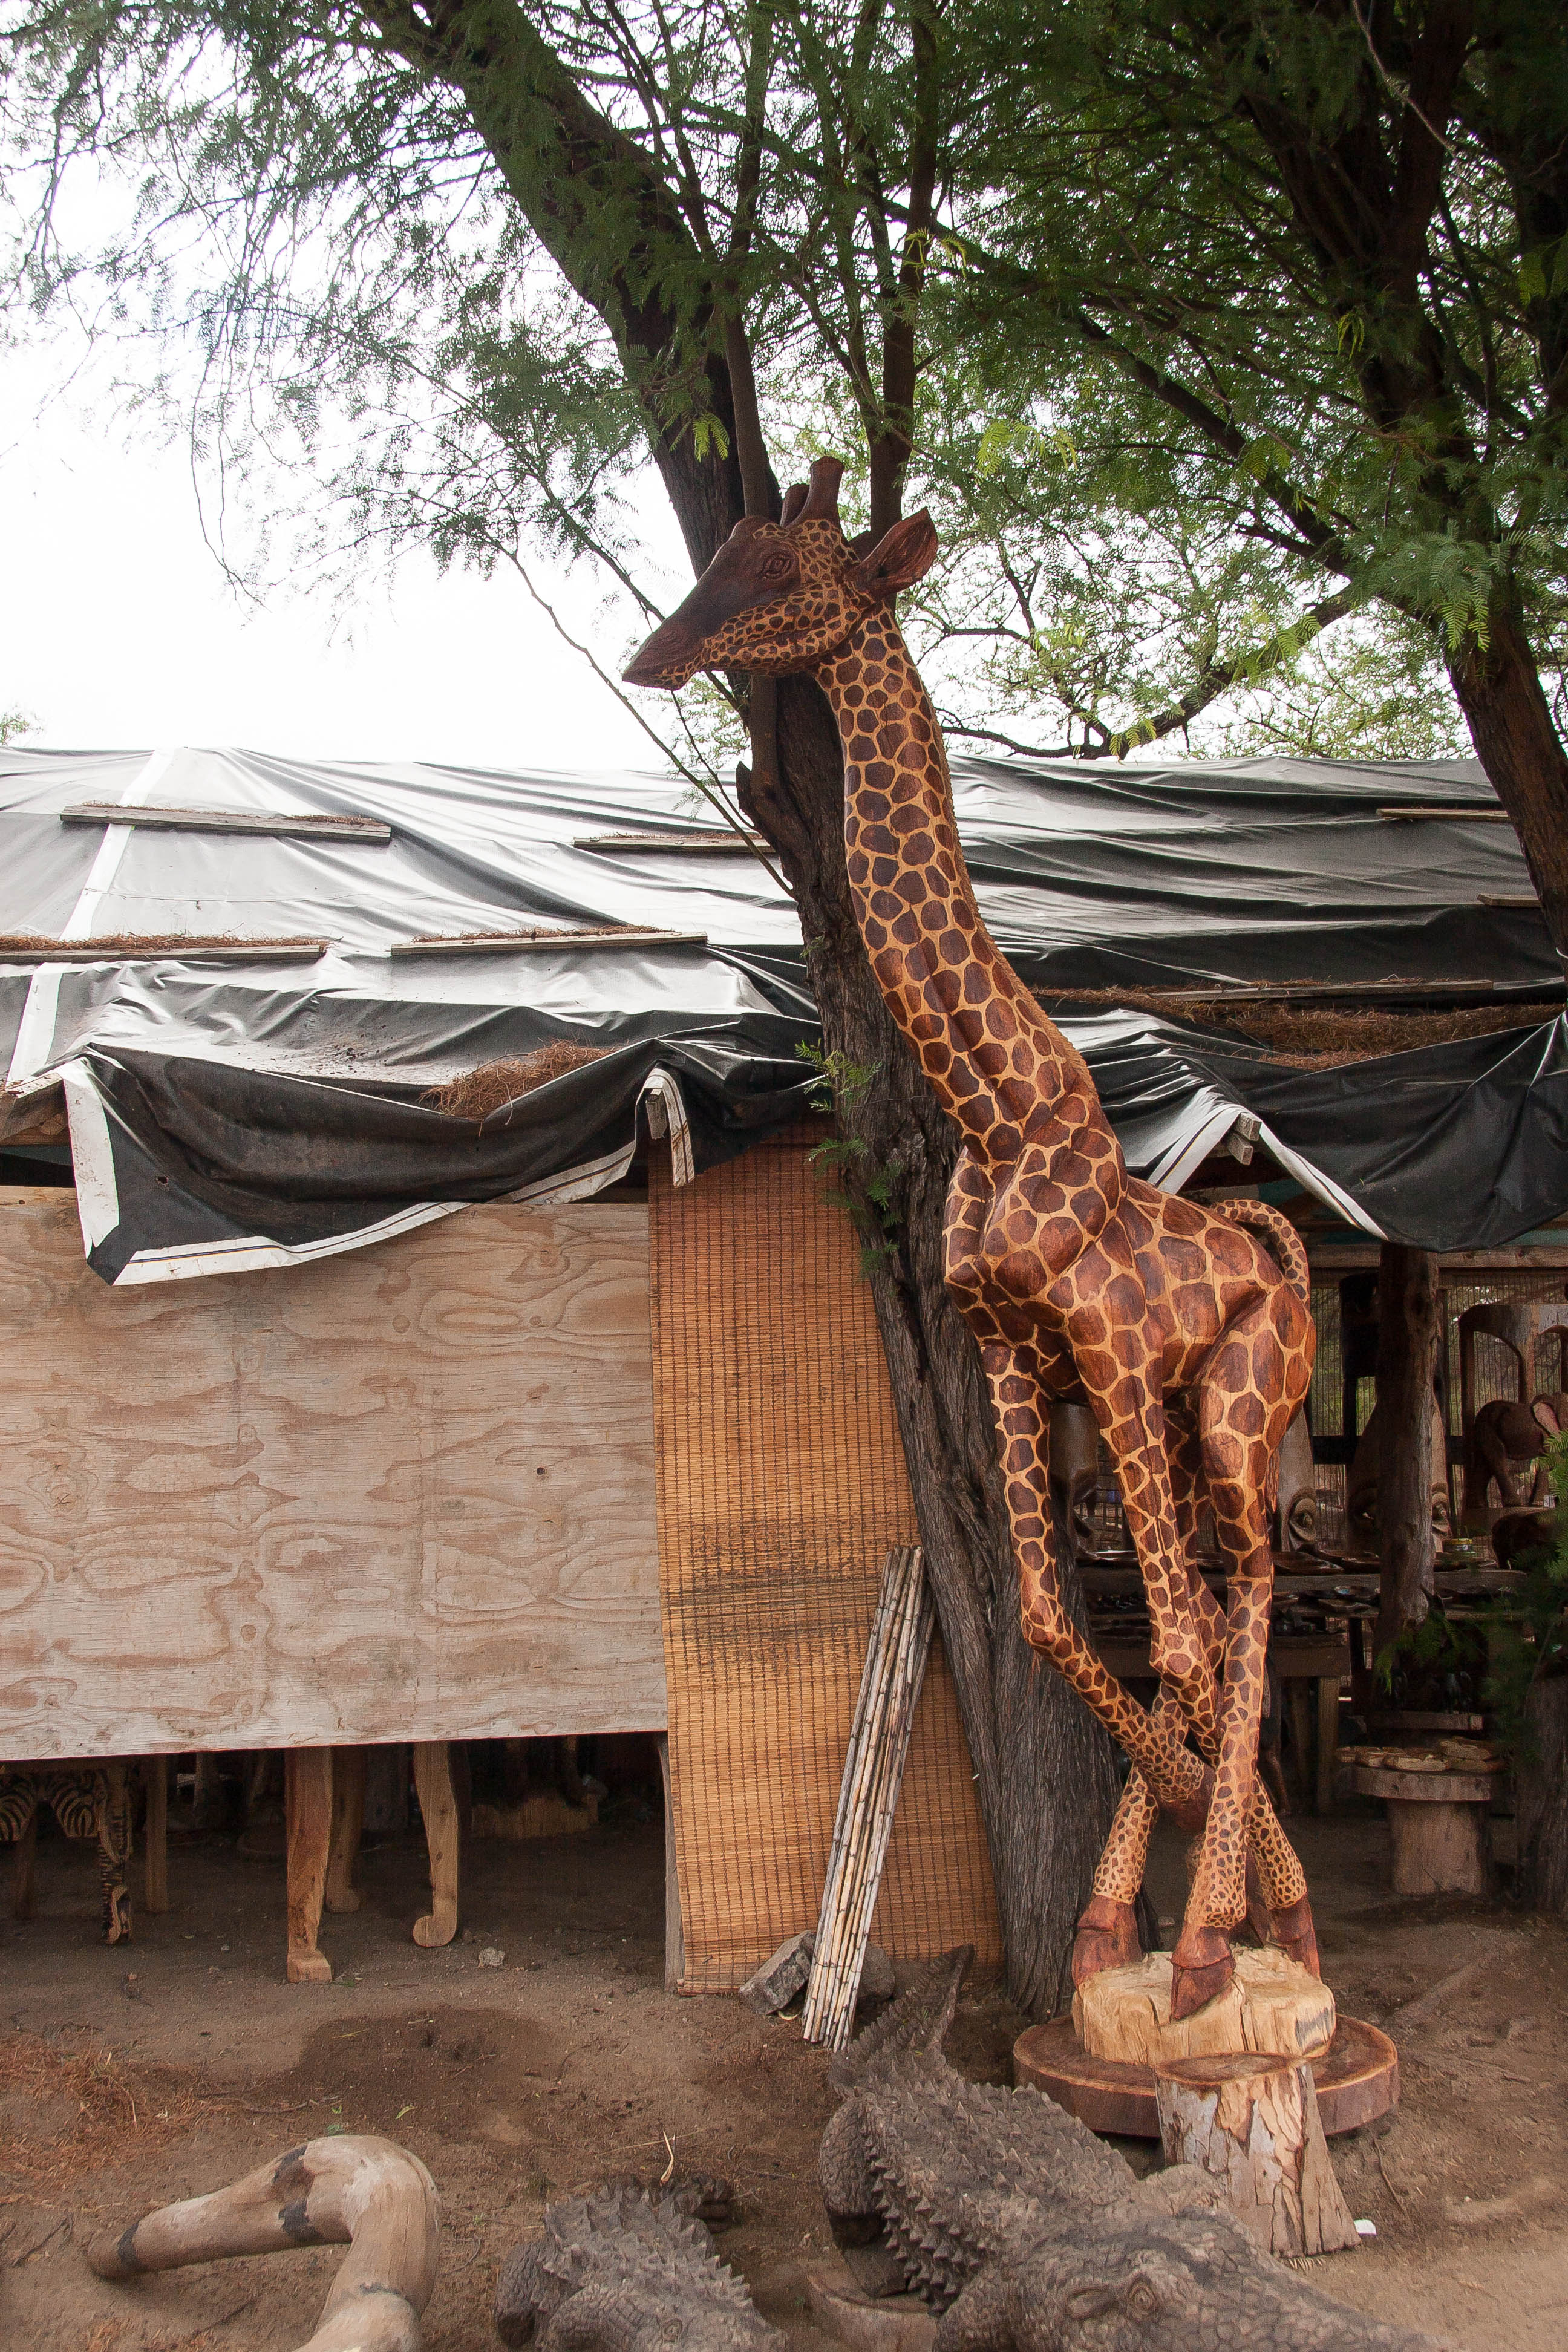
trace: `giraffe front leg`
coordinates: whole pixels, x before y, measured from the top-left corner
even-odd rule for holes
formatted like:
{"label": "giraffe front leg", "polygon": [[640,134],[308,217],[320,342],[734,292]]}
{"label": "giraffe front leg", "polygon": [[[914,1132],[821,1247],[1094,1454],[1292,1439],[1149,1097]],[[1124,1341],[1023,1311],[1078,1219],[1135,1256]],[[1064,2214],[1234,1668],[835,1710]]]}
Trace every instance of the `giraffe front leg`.
{"label": "giraffe front leg", "polygon": [[1164,1805],[1155,1799],[1144,1772],[1136,1764],[1130,1775],[1095,1873],[1091,1899],[1079,1919],[1071,1965],[1076,1987],[1104,1969],[1135,1962],[1142,1956],[1134,1907],[1146,1874],[1150,1836],[1163,1809],[1189,1832],[1199,1832],[1206,1821],[1213,1773],[1185,1748],[1187,1722],[1172,1694],[1162,1685],[1149,1720],[1165,1746]]}
{"label": "giraffe front leg", "polygon": [[[1105,1668],[1067,1612],[1060,1592],[1053,1546],[1054,1519],[1048,1489],[1047,1411],[1037,1375],[1025,1350],[999,1340],[983,1346],[982,1358],[991,1392],[1014,1550],[1019,1573],[1023,1630],[1031,1645],[1048,1657],[1150,1780],[1161,1801],[1179,1801],[1169,1746],[1147,1712]],[[1189,1759],[1195,1775],[1202,1773],[1195,1759]]]}
{"label": "giraffe front leg", "polygon": [[1146,1868],[1149,1839],[1160,1811],[1141,1772],[1134,1767],[1127,1780],[1095,1873],[1090,1898],[1077,1924],[1071,1957],[1071,1975],[1076,1989],[1107,1969],[1133,1964],[1142,1956],[1134,1909]]}

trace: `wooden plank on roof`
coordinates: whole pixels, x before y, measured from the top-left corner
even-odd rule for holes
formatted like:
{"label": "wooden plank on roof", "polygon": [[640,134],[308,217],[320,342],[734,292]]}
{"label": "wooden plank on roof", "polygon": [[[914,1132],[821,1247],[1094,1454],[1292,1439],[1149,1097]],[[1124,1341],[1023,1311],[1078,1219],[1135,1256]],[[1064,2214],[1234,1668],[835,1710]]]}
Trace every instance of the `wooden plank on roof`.
{"label": "wooden plank on roof", "polygon": [[602,854],[751,855],[770,848],[763,835],[717,830],[704,833],[629,833],[573,837],[573,847]]}
{"label": "wooden plank on roof", "polygon": [[1513,823],[1507,810],[1494,803],[1469,804],[1394,804],[1378,806],[1377,814],[1382,819],[1399,822],[1436,821]]}
{"label": "wooden plank on roof", "polygon": [[325,938],[236,939],[124,934],[70,941],[34,939],[25,934],[0,935],[0,962],[19,964],[118,962],[176,960],[188,962],[235,963],[316,961],[332,944]]}
{"label": "wooden plank on roof", "polygon": [[409,940],[392,943],[389,953],[395,957],[489,953],[554,952],[565,949],[613,950],[691,944],[706,946],[707,933],[657,930],[607,929],[560,930],[548,933],[492,933]]}
{"label": "wooden plank on roof", "polygon": [[60,811],[60,821],[67,825],[121,825],[176,831],[266,835],[285,838],[335,838],[382,845],[392,840],[392,825],[382,820],[356,814],[300,812],[265,812],[132,804],[87,803],[70,805]]}
{"label": "wooden plank on roof", "polygon": [[0,1537],[0,1759],[661,1728],[666,1716],[656,1528],[647,1206],[590,1203],[548,1210],[486,1203],[395,1240],[298,1268],[113,1291],[87,1268],[70,1192],[0,1189],[0,1479],[8,1498]]}

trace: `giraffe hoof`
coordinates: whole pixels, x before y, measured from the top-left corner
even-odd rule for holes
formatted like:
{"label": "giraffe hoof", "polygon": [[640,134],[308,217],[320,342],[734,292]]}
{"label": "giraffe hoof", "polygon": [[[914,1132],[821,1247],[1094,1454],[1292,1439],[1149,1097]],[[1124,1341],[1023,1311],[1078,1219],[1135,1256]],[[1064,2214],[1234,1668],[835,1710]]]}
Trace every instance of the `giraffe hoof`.
{"label": "giraffe hoof", "polygon": [[1272,1940],[1286,1951],[1287,1955],[1319,1979],[1321,1973],[1317,1942],[1309,1898],[1304,1895],[1288,1907],[1269,1915]]}
{"label": "giraffe hoof", "polygon": [[1133,1906],[1098,1894],[1092,1895],[1078,1924],[1072,1952],[1071,1971],[1074,1988],[1080,1988],[1094,1976],[1110,1968],[1134,1964],[1142,1957]]}
{"label": "giraffe hoof", "polygon": [[1235,1972],[1228,1936],[1221,1928],[1208,1927],[1184,1927],[1173,1954],[1172,2021],[1178,2021],[1194,2014],[1226,1989]]}

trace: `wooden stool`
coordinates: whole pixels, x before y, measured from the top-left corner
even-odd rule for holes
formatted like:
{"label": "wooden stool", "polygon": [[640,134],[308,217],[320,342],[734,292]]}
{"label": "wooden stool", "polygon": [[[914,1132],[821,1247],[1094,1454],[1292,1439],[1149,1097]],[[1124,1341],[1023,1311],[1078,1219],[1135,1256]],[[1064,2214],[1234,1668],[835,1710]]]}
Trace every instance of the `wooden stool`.
{"label": "wooden stool", "polygon": [[[321,1908],[338,1912],[357,1910],[362,1898],[352,1882],[365,1807],[366,1749],[342,1747],[292,1749],[285,1757],[288,1912],[287,1978],[289,1982],[331,1982],[331,1963],[318,1948]],[[424,1948],[447,1946],[458,1930],[463,1815],[448,1742],[417,1742],[413,1748],[415,1780],[426,1827],[432,1895],[431,1910],[415,1922],[412,1939]]]}
{"label": "wooden stool", "polygon": [[1391,1886],[1395,1893],[1415,1895],[1447,1892],[1487,1894],[1492,1884],[1488,1814],[1495,1785],[1492,1774],[1480,1772],[1420,1772],[1359,1764],[1351,1767],[1351,1784],[1357,1793],[1384,1800],[1390,1830],[1392,1852]]}

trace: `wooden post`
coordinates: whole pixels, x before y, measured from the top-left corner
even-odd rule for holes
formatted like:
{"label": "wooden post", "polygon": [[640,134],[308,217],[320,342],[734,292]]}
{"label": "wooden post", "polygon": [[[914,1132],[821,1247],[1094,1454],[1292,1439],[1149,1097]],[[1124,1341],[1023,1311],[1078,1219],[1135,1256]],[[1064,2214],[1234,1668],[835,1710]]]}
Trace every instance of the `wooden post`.
{"label": "wooden post", "polygon": [[1526,1700],[1525,1718],[1528,1744],[1515,1780],[1518,1795],[1518,1864],[1514,1881],[1523,1899],[1538,1909],[1561,1916],[1568,1913],[1568,1679],[1558,1676],[1535,1680]]}
{"label": "wooden post", "polygon": [[426,1837],[432,1898],[432,1911],[415,1921],[412,1939],[425,1948],[450,1944],[458,1929],[461,1833],[447,1742],[417,1742],[414,1744],[414,1774]]}
{"label": "wooden post", "polygon": [[145,1820],[144,1906],[149,1915],[168,1911],[167,1836],[169,1758],[162,1753],[145,1758],[142,1768],[146,1803]]}
{"label": "wooden post", "polygon": [[13,1879],[13,1918],[18,1921],[31,1920],[36,1914],[36,1865],[38,1832],[38,1806],[36,1801],[25,1826],[16,1841]]}
{"label": "wooden post", "polygon": [[1316,1813],[1324,1818],[1333,1812],[1338,1768],[1340,1677],[1320,1676],[1317,1681]]}
{"label": "wooden post", "polygon": [[1359,2242],[1354,2222],[1333,2172],[1319,2114],[1310,2063],[1270,2054],[1228,2053],[1164,2061],[1153,2069],[1163,2149],[1168,2164],[1196,2163],[1224,2186],[1234,2210],[1267,2251],[1291,2258],[1353,2248]]}
{"label": "wooden post", "polygon": [[362,1896],[353,1885],[353,1872],[363,1828],[366,1781],[366,1754],[363,1747],[336,1747],[332,1752],[331,1832],[324,1895],[325,1907],[333,1913],[353,1912],[360,1907]]}
{"label": "wooden post", "polygon": [[1439,1333],[1436,1315],[1437,1258],[1431,1254],[1385,1241],[1380,1250],[1377,1404],[1380,1436],[1377,1491],[1381,1558],[1381,1595],[1376,1644],[1382,1652],[1404,1629],[1425,1620],[1435,1589],[1435,1547],[1432,1528],[1433,1396]]}
{"label": "wooden post", "polygon": [[658,1736],[658,1772],[666,1784],[666,1992],[679,1992],[679,1981],[687,1971],[687,1932],[679,1914],[679,1867],[675,1852],[675,1806],[670,1799],[670,1734],[662,1730]]}
{"label": "wooden post", "polygon": [[1294,1780],[1293,1800],[1305,1811],[1311,1805],[1313,1790],[1311,1729],[1311,1706],[1307,1681],[1293,1675],[1280,1681],[1286,1720],[1289,1727]]}
{"label": "wooden post", "polygon": [[288,1945],[286,1969],[288,1982],[331,1982],[331,1965],[317,1946],[332,1827],[332,1750],[328,1748],[288,1749],[285,1758],[285,1790]]}
{"label": "wooden post", "polygon": [[365,1751],[366,1782],[363,1821],[364,1831],[383,1836],[402,1834],[408,1827],[409,1748],[405,1742],[374,1744]]}

